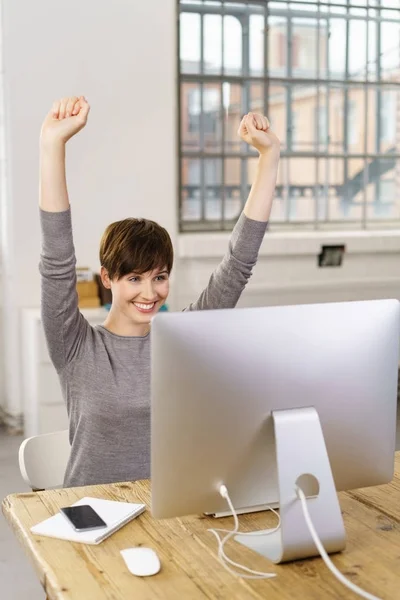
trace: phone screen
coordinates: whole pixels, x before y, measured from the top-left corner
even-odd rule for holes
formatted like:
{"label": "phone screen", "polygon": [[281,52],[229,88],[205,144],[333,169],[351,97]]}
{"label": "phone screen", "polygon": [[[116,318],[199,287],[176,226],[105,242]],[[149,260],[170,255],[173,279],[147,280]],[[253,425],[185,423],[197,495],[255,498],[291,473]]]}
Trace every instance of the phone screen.
{"label": "phone screen", "polygon": [[68,519],[76,531],[84,531],[102,528],[107,526],[105,522],[101,518],[90,505],[81,505],[77,506],[67,507],[60,509],[61,513]]}

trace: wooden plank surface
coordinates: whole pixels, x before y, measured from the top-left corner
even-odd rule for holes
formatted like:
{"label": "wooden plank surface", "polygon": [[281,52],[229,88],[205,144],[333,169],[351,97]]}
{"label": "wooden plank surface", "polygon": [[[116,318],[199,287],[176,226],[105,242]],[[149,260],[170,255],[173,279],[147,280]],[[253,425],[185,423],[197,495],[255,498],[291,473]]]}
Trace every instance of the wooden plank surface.
{"label": "wooden plank surface", "polygon": [[[400,452],[397,452],[395,458],[395,474],[392,482],[388,485],[379,486],[358,490],[354,492],[349,492],[349,495],[367,505],[375,507],[399,524],[400,524]],[[399,599],[400,597],[400,590],[399,592]]]}
{"label": "wooden plank surface", "polygon": [[[50,600],[119,600],[132,598],[146,600],[209,599],[270,599],[295,598],[311,600],[336,599],[352,599],[356,597],[333,577],[319,558],[278,566],[274,565],[241,545],[231,542],[227,544],[226,551],[231,558],[257,570],[278,573],[275,579],[260,581],[243,580],[230,575],[216,559],[217,544],[214,536],[206,530],[211,527],[232,527],[232,519],[215,520],[209,517],[197,516],[157,521],[152,518],[150,509],[99,545],[91,546],[37,536],[30,533],[30,527],[84,496],[150,504],[150,487],[148,481],[56,490],[8,496],[3,503],[4,514],[34,565],[39,578]],[[390,485],[339,495],[347,533],[346,551],[333,557],[335,565],[355,583],[384,600],[400,598],[400,455],[396,456],[396,477]],[[126,568],[119,550],[140,544],[154,548],[160,556],[163,568],[158,575],[148,578],[133,577]],[[276,518],[268,512],[240,517],[241,528],[245,531],[273,526]]]}

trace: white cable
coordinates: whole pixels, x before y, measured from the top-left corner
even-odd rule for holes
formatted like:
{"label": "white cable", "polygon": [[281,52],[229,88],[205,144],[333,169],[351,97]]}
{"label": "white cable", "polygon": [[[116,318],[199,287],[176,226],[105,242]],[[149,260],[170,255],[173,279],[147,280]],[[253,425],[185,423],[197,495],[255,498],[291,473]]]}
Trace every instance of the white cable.
{"label": "white cable", "polygon": [[312,522],[308,509],[305,495],[303,491],[296,485],[296,493],[301,502],[304,516],[310,534],[319,552],[326,565],[332,573],[343,585],[347,587],[356,594],[368,600],[381,600],[381,599],[365,591],[346,578],[337,568],[330,559],[321,542]]}
{"label": "white cable", "polygon": [[[278,518],[278,524],[274,529],[266,531],[244,532],[239,532],[239,523],[237,515],[232,503],[226,486],[222,485],[220,488],[220,494],[227,502],[234,518],[234,529],[229,531],[225,529],[207,529],[215,535],[218,541],[218,559],[227,571],[234,575],[247,579],[268,579],[276,576],[276,573],[265,573],[253,570],[230,559],[226,554],[224,550],[224,546],[229,539],[235,535],[252,536],[268,535],[275,532],[279,529],[281,522],[280,515],[272,507],[268,507]],[[306,498],[303,491],[296,485],[296,492],[301,504],[306,524],[316,547],[327,567],[340,582],[356,594],[368,600],[381,600],[380,598],[365,591],[353,583],[344,576],[331,561],[321,542],[312,522],[308,509]],[[253,575],[248,575],[238,572],[230,568],[229,564]],[[221,540],[219,533],[226,533],[227,535]]]}
{"label": "white cable", "polygon": [[[237,534],[249,536],[259,535],[268,535],[278,530],[280,526],[280,516],[275,510],[270,507],[267,507],[278,517],[279,521],[277,527],[274,529],[266,531],[260,531],[244,533],[239,531],[239,523],[237,515],[232,503],[226,486],[222,485],[219,490],[221,495],[227,502],[234,518],[234,529],[229,531],[225,529],[208,529],[208,531],[214,534],[218,541],[218,559],[227,571],[234,575],[247,579],[268,579],[276,576],[276,573],[266,573],[253,570],[230,559],[226,554],[224,550],[224,547],[227,541],[232,537]],[[242,570],[252,574],[248,575],[236,571],[230,568],[228,565],[229,564]],[[221,539],[218,533],[226,533],[227,535]]]}

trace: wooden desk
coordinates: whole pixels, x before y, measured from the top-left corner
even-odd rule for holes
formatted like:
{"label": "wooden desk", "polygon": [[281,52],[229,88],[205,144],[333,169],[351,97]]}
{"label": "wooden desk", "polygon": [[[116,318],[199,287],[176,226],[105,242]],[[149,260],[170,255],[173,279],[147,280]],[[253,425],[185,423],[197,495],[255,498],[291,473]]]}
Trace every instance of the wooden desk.
{"label": "wooden desk", "polygon": [[[297,599],[301,600],[354,599],[354,595],[340,584],[329,572],[320,558],[279,566],[271,565],[266,560],[240,545],[230,541],[226,546],[227,553],[235,560],[259,570],[276,572],[279,577],[262,581],[243,580],[230,575],[216,559],[216,539],[206,528],[216,526],[231,528],[232,519],[228,518],[219,522],[210,518],[198,516],[160,521],[153,520],[149,510],[98,546],[89,546],[32,535],[29,531],[30,527],[84,496],[91,496],[124,501],[139,501],[149,505],[150,495],[149,481],[135,482],[57,490],[8,496],[3,503],[3,512],[33,563],[42,584],[50,600],[149,600],[244,599]],[[384,600],[400,598],[400,452],[396,456],[396,474],[392,484],[350,493],[341,493],[340,498],[347,534],[347,548],[343,553],[335,555],[333,559],[338,568],[355,583]],[[158,575],[148,578],[136,578],[127,571],[119,550],[139,544],[156,548],[162,562],[162,570]],[[273,526],[274,515],[264,513],[240,517],[242,530],[248,530]]]}

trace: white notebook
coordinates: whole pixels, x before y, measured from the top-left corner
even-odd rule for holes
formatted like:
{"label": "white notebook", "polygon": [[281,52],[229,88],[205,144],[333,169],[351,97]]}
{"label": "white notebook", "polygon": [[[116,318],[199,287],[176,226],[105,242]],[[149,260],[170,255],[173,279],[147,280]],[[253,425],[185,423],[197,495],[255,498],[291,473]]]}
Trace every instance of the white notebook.
{"label": "white notebook", "polygon": [[60,512],[34,526],[31,528],[31,532],[35,534],[76,542],[88,544],[98,544],[130,521],[144,512],[146,508],[144,504],[114,501],[88,497],[84,497],[71,506],[85,505],[88,504],[97,512],[107,525],[107,528],[84,532],[76,532],[66,518]]}

